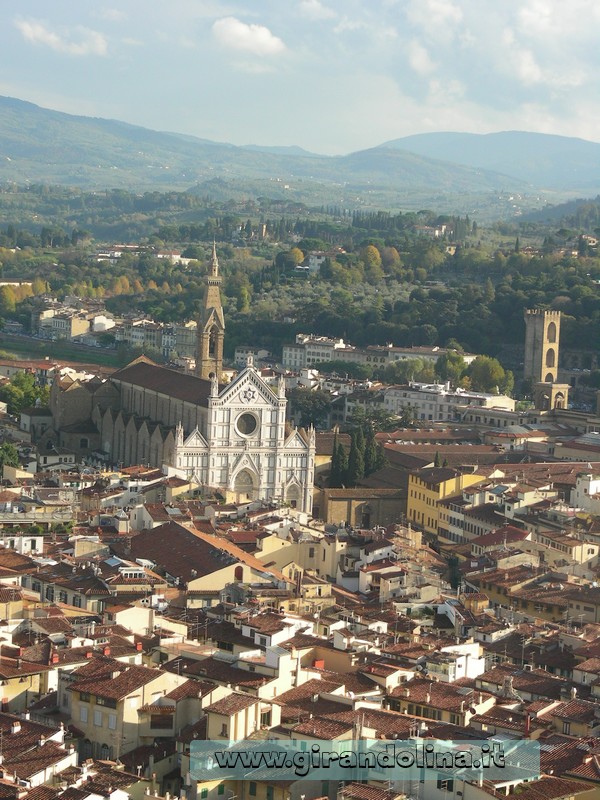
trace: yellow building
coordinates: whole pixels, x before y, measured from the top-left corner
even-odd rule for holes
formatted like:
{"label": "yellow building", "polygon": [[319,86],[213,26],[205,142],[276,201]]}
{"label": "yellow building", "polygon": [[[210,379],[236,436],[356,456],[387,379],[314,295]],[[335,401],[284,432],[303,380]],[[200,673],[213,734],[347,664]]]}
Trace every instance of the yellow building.
{"label": "yellow building", "polygon": [[439,529],[440,521],[440,513],[439,502],[452,495],[456,495],[466,488],[482,480],[484,476],[472,473],[463,473],[455,469],[442,467],[423,468],[413,472],[409,476],[407,506],[407,516],[409,520],[422,528],[426,532],[437,534]]}
{"label": "yellow building", "polygon": [[172,690],[186,682],[187,677],[141,666],[125,664],[110,658],[92,660],[72,674],[73,681],[70,687],[72,693],[71,716],[73,723],[84,733],[80,756],[84,759],[92,756],[103,759],[118,759],[121,754],[128,752],[143,744],[152,744],[157,736],[165,735],[165,720],[163,714],[144,714],[145,710],[151,707]]}

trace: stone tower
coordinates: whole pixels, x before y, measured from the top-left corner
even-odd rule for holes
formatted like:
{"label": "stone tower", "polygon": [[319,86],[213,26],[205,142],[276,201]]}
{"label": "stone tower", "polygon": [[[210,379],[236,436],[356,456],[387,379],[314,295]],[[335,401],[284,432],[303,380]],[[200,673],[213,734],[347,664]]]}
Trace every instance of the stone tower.
{"label": "stone tower", "polygon": [[557,383],[558,369],[561,312],[557,311],[549,311],[538,309],[526,309],[524,315],[526,328],[524,366],[524,379],[531,382],[534,402],[538,410],[550,410],[556,408],[563,408],[567,406],[569,385]]}
{"label": "stone tower", "polygon": [[216,244],[214,241],[212,255],[209,271],[206,282],[203,300],[198,319],[198,330],[196,368],[196,376],[207,379],[214,377],[218,380],[221,379],[223,363],[223,350],[225,325],[220,292],[222,279],[219,273],[219,265],[216,250]]}

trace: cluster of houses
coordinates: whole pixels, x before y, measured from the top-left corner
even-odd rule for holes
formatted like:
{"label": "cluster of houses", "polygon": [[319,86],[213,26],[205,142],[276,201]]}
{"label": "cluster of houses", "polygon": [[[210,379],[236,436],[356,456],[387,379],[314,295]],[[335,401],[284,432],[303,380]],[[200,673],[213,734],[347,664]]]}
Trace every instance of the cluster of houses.
{"label": "cluster of houses", "polygon": [[[122,800],[152,796],[213,800],[218,798],[383,800],[512,797],[555,800],[600,797],[600,529],[597,522],[600,462],[523,460],[523,452],[475,442],[476,429],[440,428],[378,434],[389,463],[354,489],[328,489],[325,482],[335,433],[317,436],[317,483],[313,515],[256,500],[236,504],[203,495],[195,483],[142,465],[102,471],[70,461],[28,470],[5,466],[0,505],[0,686],[0,792],[16,800]],[[257,770],[243,780],[213,771],[207,779],[194,777],[195,743],[209,740],[232,748],[240,739],[328,749],[356,739],[512,743],[525,740],[539,748],[537,768],[504,779],[477,780],[459,771],[440,772],[419,780],[279,780],[275,770]],[[339,433],[336,440],[347,448],[348,437]]]}

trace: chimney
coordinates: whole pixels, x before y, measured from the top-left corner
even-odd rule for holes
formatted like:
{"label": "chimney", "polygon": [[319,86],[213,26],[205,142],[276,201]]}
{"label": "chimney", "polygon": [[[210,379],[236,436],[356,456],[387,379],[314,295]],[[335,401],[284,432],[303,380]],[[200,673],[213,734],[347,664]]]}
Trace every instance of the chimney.
{"label": "chimney", "polygon": [[139,652],[141,652],[143,648],[142,642],[141,641],[136,643],[136,650]]}
{"label": "chimney", "polygon": [[16,734],[20,732],[21,730],[21,722],[18,720],[13,720],[11,726],[11,734]]}
{"label": "chimney", "polygon": [[55,665],[59,663],[60,660],[59,653],[55,651],[53,653],[52,651],[50,663],[51,665]]}
{"label": "chimney", "polygon": [[103,656],[110,656],[111,652],[110,647],[107,645],[105,645],[102,652]]}
{"label": "chimney", "polygon": [[526,714],[525,719],[525,737],[528,738],[530,733],[531,727],[531,716],[530,714]]}
{"label": "chimney", "polygon": [[93,653],[91,651],[87,651],[85,654],[85,658],[87,659],[91,659],[93,657]]}

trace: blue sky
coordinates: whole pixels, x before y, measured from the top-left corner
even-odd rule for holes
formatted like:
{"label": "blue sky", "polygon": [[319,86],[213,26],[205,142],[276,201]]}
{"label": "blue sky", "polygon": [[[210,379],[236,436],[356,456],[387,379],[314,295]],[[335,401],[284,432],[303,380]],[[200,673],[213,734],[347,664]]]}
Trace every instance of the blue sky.
{"label": "blue sky", "polygon": [[77,0],[1,0],[0,17],[3,44],[0,53],[0,93],[70,113],[118,119],[155,129],[174,131],[234,144],[297,145],[318,153],[343,154],[411,134],[445,130],[483,133],[502,130],[527,130],[600,140],[600,4],[595,0],[311,0]]}

